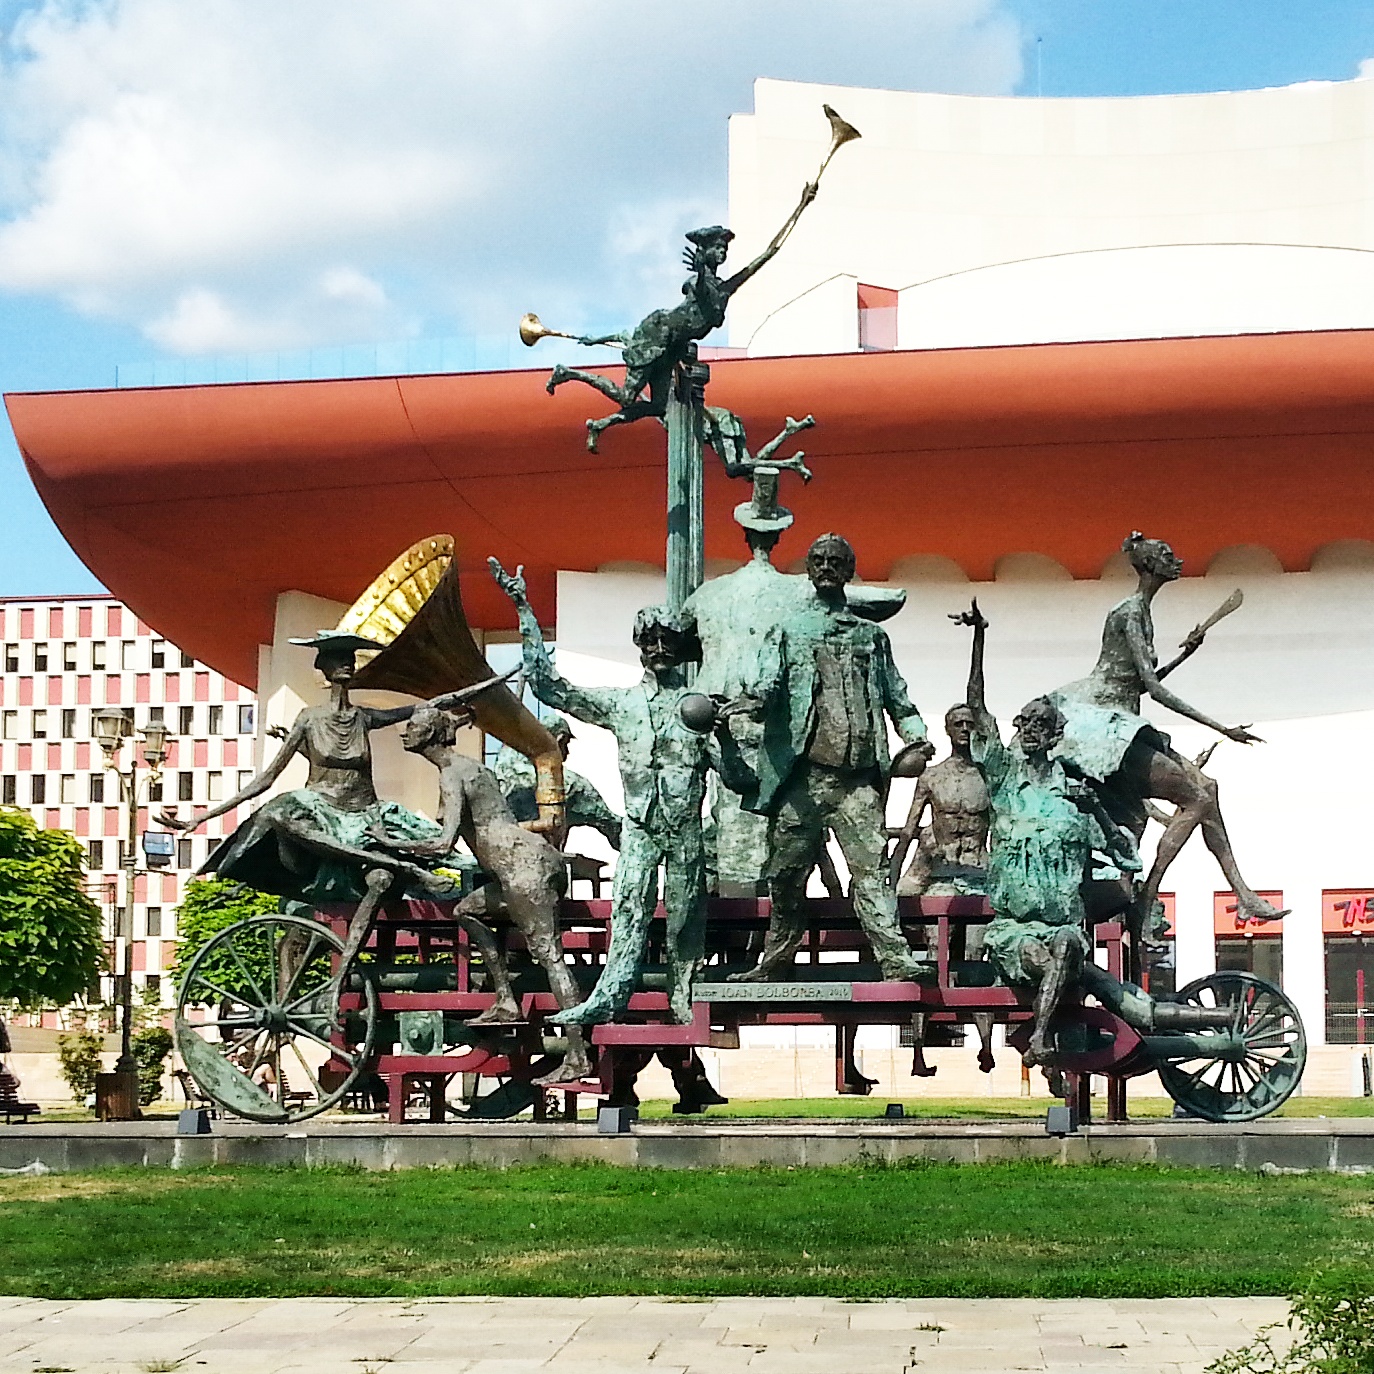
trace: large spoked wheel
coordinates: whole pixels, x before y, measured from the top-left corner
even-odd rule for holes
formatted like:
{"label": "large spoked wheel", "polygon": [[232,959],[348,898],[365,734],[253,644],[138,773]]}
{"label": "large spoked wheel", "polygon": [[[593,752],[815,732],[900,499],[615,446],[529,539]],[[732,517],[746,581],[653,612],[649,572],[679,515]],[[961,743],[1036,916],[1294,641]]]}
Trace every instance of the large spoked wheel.
{"label": "large spoked wheel", "polygon": [[1305,1034],[1298,1010],[1280,989],[1252,975],[1236,971],[1219,971],[1186,985],[1177,999],[1191,1005],[1212,1008],[1235,1007],[1230,1033],[1222,1032],[1217,1039],[1227,1042],[1222,1053],[1162,1064],[1157,1071],[1168,1094],[1192,1115],[1214,1122],[1242,1122],[1260,1118],[1281,1106],[1298,1086],[1305,1065],[1307,1052]]}
{"label": "large spoked wheel", "polygon": [[380,1008],[374,983],[356,964],[348,983],[362,995],[360,1009],[339,1015],[337,975],[343,942],[325,925],[299,916],[271,915],[250,918],[218,933],[197,953],[182,986],[175,1025],[177,1047],[192,1077],[209,1097],[230,1112],[254,1121],[287,1124],[307,1119],[339,1103],[368,1066]]}

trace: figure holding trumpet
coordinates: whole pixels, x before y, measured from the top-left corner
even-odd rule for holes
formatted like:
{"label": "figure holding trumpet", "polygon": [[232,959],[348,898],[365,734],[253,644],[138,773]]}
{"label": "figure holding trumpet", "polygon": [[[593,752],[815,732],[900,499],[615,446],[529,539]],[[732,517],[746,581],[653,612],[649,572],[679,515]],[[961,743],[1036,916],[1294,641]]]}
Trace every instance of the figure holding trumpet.
{"label": "figure holding trumpet", "polygon": [[580,381],[596,389],[621,407],[614,415],[587,420],[587,448],[596,453],[600,434],[609,427],[651,416],[664,419],[675,368],[692,357],[695,344],[723,324],[731,297],[777,254],[818,192],[819,179],[840,146],[861,136],[827,104],[823,108],[832,128],[832,144],[815,177],[804,185],[798,204],[761,254],[729,278],[720,276],[734,232],[720,225],[690,230],[683,260],[691,273],[682,288],[684,300],[673,308],[653,311],[631,330],[596,336],[574,336],[546,328],[534,314],[523,317],[519,335],[528,346],[547,336],[574,337],[583,345],[615,345],[621,347],[626,370],[623,383],[596,373],[556,364],[546,385],[550,395],[566,381]]}

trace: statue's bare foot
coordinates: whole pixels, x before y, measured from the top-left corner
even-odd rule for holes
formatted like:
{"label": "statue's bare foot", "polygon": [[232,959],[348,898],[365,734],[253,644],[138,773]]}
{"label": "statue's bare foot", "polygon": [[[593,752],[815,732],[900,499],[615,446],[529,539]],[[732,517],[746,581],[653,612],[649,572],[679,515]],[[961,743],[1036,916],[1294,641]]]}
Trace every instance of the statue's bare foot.
{"label": "statue's bare foot", "polygon": [[1265,899],[1256,894],[1248,898],[1238,898],[1237,907],[1238,914],[1249,920],[1262,923],[1280,919],[1289,913],[1290,909],[1277,909]]}
{"label": "statue's bare foot", "polygon": [[599,452],[598,444],[600,431],[593,419],[586,422],[588,433],[586,443],[587,452],[595,453]]}
{"label": "statue's bare foot", "polygon": [[498,1001],[494,1005],[470,1020],[467,1024],[471,1026],[517,1024],[524,1020],[520,1007],[513,1001]]}
{"label": "statue's bare foot", "polygon": [[761,963],[750,969],[728,975],[727,981],[733,983],[760,983],[770,981],[773,969]]}
{"label": "statue's bare foot", "polygon": [[1023,1061],[1027,1066],[1048,1065],[1054,1057],[1053,1050],[1041,1039],[1033,1038],[1023,1056]]}
{"label": "statue's bare foot", "polygon": [[546,392],[552,396],[559,385],[566,380],[566,367],[562,364],[556,364],[553,369],[546,383]]}
{"label": "statue's bare foot", "polygon": [[545,1087],[555,1086],[559,1084],[586,1081],[592,1074],[590,1062],[586,1056],[569,1053],[559,1065],[551,1071],[532,1080],[534,1086]]}
{"label": "statue's bare foot", "polygon": [[980,1047],[977,1057],[977,1064],[980,1071],[986,1074],[993,1072],[995,1065],[995,1059],[992,1049],[987,1045]]}

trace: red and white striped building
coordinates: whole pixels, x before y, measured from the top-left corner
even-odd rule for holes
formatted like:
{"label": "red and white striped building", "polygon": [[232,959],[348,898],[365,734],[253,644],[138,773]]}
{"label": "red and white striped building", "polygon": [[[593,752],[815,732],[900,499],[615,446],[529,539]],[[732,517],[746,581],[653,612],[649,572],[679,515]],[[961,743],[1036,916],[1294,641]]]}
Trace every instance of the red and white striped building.
{"label": "red and white striped building", "polygon": [[[108,705],[132,709],[136,731],[157,718],[168,727],[168,753],[160,783],[149,796],[147,771],[140,762],[140,834],[163,804],[187,814],[191,804],[203,805],[234,793],[252,774],[256,704],[254,694],[179,651],[115,599],[103,595],[0,599],[0,802],[28,811],[41,827],[73,831],[86,849],[91,894],[104,908],[113,970],[125,969],[125,939],[132,938],[133,986],[159,988],[175,953],[175,911],[187,881],[215,843],[238,822],[233,811],[178,842],[172,866],[149,872],[140,851],[132,927],[125,906],[124,850],[128,819],[116,776],[106,773],[92,730],[92,714]],[[111,1000],[115,990],[110,977],[103,980],[102,1000]],[[127,770],[132,755],[126,743],[119,762]]]}

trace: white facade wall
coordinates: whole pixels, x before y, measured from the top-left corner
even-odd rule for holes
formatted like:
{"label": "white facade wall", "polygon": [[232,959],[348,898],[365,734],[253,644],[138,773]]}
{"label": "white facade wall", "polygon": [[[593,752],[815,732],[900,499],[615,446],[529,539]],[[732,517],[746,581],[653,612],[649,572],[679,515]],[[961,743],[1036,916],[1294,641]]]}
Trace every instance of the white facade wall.
{"label": "white facade wall", "polygon": [[[41,827],[71,830],[87,850],[89,891],[105,912],[112,969],[123,972],[129,923],[115,918],[125,905],[125,874],[119,865],[128,821],[117,778],[103,771],[103,757],[91,730],[91,715],[108,704],[133,709],[136,731],[158,715],[171,732],[159,799],[140,792],[139,834],[163,805],[186,814],[235,792],[252,773],[257,701],[251,692],[183,654],[109,596],[0,598],[0,801],[28,811]],[[181,839],[173,866],[148,872],[140,849],[131,936],[134,989],[161,982],[175,953],[175,912],[188,878],[241,817],[233,811]],[[126,742],[119,761],[127,771],[132,751]],[[103,979],[103,997],[113,997],[112,979]],[[147,769],[139,765],[139,785],[146,789]]]}
{"label": "white facade wall", "polygon": [[[1253,91],[1143,97],[1050,99],[941,95],[758,80],[753,114],[735,115],[730,126],[730,225],[738,235],[731,257],[742,264],[762,248],[793,208],[802,184],[813,175],[826,129],[819,107],[829,101],[864,135],[838,153],[814,202],[781,253],[731,302],[730,344],[771,355],[856,349],[855,293],[840,307],[840,277],[899,291],[899,347],[914,348],[1374,326],[1374,81],[1315,83]],[[824,314],[831,316],[828,342],[817,331]]]}

